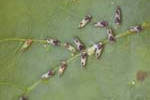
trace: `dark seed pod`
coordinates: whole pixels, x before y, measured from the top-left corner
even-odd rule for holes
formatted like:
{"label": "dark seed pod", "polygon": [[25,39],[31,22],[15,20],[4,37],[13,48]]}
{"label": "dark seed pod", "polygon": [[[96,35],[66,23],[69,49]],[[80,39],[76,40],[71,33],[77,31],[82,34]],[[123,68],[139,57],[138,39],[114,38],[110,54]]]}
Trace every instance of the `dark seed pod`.
{"label": "dark seed pod", "polygon": [[48,42],[46,43],[53,45],[53,46],[57,46],[60,45],[60,41],[56,40],[58,39],[53,39],[49,38],[45,40]]}
{"label": "dark seed pod", "polygon": [[59,77],[63,74],[67,66],[67,63],[64,61],[63,61],[60,66],[58,70]]}
{"label": "dark seed pod", "polygon": [[40,77],[43,79],[47,79],[53,76],[55,72],[54,70],[49,70],[49,71]]}
{"label": "dark seed pod", "polygon": [[111,42],[115,42],[115,37],[113,32],[111,28],[107,28],[108,40]]}
{"label": "dark seed pod", "polygon": [[103,43],[98,43],[100,44],[96,44],[96,50],[95,55],[97,59],[100,57],[103,49],[104,48]]}
{"label": "dark seed pod", "polygon": [[115,17],[115,23],[116,25],[120,25],[121,23],[121,10],[119,6],[116,8]]}
{"label": "dark seed pod", "polygon": [[137,25],[139,26],[131,26],[128,30],[131,32],[136,33],[142,31],[143,29],[141,25]]}
{"label": "dark seed pod", "polygon": [[85,18],[83,18],[79,25],[79,28],[83,28],[85,26],[91,21],[92,17],[91,15],[86,15]]}
{"label": "dark seed pod", "polygon": [[81,41],[79,39],[75,38],[73,39],[75,40],[73,40],[75,44],[76,45],[78,50],[81,51],[85,49],[85,47]]}
{"label": "dark seed pod", "polygon": [[86,52],[82,52],[81,55],[81,66],[84,67],[85,67],[87,62],[87,58],[88,56]]}
{"label": "dark seed pod", "polygon": [[98,22],[94,23],[94,26],[97,27],[107,27],[108,26],[108,22],[104,21],[100,22]]}

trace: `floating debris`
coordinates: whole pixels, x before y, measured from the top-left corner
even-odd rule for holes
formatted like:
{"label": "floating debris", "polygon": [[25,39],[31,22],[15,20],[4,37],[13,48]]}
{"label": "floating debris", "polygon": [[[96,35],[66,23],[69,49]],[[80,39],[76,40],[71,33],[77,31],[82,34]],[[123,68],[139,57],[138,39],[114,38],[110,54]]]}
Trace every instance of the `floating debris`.
{"label": "floating debris", "polygon": [[22,96],[18,99],[21,100],[27,100],[29,98]]}
{"label": "floating debris", "polygon": [[49,70],[49,71],[40,77],[43,79],[47,79],[53,76],[55,72],[54,70]]}
{"label": "floating debris", "polygon": [[132,26],[127,30],[130,32],[136,33],[142,31],[143,29],[141,25],[137,25],[139,26]]}
{"label": "floating debris", "polygon": [[64,61],[63,61],[60,66],[58,70],[59,77],[62,75],[65,70],[67,66],[67,63]]}
{"label": "floating debris", "polygon": [[87,62],[87,58],[88,56],[86,52],[82,52],[81,55],[81,66],[84,67],[85,67]]}
{"label": "floating debris", "polygon": [[97,27],[107,27],[108,26],[108,22],[104,21],[100,21],[102,22],[98,22],[94,23],[94,26]]}
{"label": "floating debris", "polygon": [[121,23],[121,10],[119,6],[117,6],[115,14],[115,23],[116,25],[120,25]]}
{"label": "floating debris", "polygon": [[77,51],[76,50],[70,43],[64,43],[64,47],[70,51],[73,52]]}
{"label": "floating debris", "polygon": [[111,42],[115,42],[115,37],[111,28],[107,28],[108,40]]}
{"label": "floating debris", "polygon": [[85,49],[85,47],[81,41],[79,39],[75,38],[73,39],[75,40],[73,40],[76,45],[78,50],[81,51]]}
{"label": "floating debris", "polygon": [[53,45],[53,46],[57,46],[60,45],[60,41],[59,41],[56,39],[55,39],[50,38],[46,39],[47,43]]}
{"label": "floating debris", "polygon": [[85,26],[91,21],[92,17],[91,15],[86,15],[85,18],[83,18],[79,25],[79,28],[83,28]]}
{"label": "floating debris", "polygon": [[100,44],[96,44],[96,50],[95,55],[97,59],[101,56],[102,52],[102,51],[104,47],[102,42],[98,43]]}
{"label": "floating debris", "polygon": [[32,45],[33,41],[32,39],[27,39],[24,43],[21,48],[21,51],[25,51],[26,50]]}

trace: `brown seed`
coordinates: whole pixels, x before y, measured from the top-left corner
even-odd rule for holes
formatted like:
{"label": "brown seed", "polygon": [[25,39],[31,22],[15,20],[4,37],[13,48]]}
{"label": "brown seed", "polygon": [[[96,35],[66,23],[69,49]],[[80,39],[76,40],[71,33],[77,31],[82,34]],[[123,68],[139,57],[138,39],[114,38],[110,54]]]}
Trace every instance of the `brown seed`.
{"label": "brown seed", "polygon": [[137,72],[136,79],[141,82],[142,82],[148,77],[148,73],[145,71],[140,70],[140,71]]}

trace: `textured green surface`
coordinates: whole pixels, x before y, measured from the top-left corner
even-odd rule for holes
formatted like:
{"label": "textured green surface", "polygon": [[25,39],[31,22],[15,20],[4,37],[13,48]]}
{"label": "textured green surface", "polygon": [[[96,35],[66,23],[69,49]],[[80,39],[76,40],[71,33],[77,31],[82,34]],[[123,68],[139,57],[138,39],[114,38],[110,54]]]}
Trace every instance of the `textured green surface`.
{"label": "textured green surface", "polygon": [[[73,43],[72,40],[74,36],[78,36],[84,42],[86,46],[90,46],[95,42],[102,40],[106,38],[106,30],[93,27],[91,23],[81,30],[77,30],[77,25],[86,14],[93,14],[93,21],[107,20],[111,26],[115,29],[116,34],[125,32],[128,27],[132,25],[142,24],[144,22],[150,22],[150,16],[149,7],[150,1],[148,0],[77,0],[75,3],[70,0],[0,0],[0,39],[13,38],[26,38],[43,39],[47,37],[57,38],[63,42],[67,41]],[[136,74],[138,70],[143,70],[150,71],[150,34],[150,30],[145,30],[139,34],[131,35],[123,38],[119,38],[115,44],[107,44],[101,58],[98,60],[93,56],[88,59],[87,69],[85,70],[81,69],[79,57],[70,62],[67,69],[60,79],[57,74],[53,78],[49,79],[47,84],[40,83],[28,94],[29,100],[100,100],[150,100],[150,86],[149,88],[150,78],[148,78],[142,83],[136,81]],[[48,50],[44,46],[42,43],[34,42],[30,49],[24,53],[19,52],[18,48],[20,47],[21,42],[17,41],[8,41],[6,42],[0,42],[0,100],[18,100],[18,97],[23,94],[25,90],[39,80],[41,75],[51,68],[59,65],[62,60],[70,58],[70,52],[61,47],[56,47],[50,46]],[[114,12],[117,5],[121,7],[123,14],[123,23],[120,27],[116,27],[114,23]],[[134,85],[128,85],[133,81],[137,83]]]}

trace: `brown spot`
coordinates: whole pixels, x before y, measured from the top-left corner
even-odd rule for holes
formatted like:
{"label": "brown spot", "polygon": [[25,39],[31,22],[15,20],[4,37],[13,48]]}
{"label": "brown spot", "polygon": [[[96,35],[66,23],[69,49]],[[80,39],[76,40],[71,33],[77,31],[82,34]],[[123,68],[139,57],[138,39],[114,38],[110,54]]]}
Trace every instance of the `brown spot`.
{"label": "brown spot", "polygon": [[137,25],[137,30],[142,31],[143,30],[141,25],[139,25],[138,27]]}
{"label": "brown spot", "polygon": [[85,59],[87,57],[87,53],[82,53],[81,57],[83,58],[81,59]]}
{"label": "brown spot", "polygon": [[49,70],[48,73],[49,76],[53,76],[55,72],[54,70]]}
{"label": "brown spot", "polygon": [[79,50],[81,51],[85,48],[84,45],[79,45]]}
{"label": "brown spot", "polygon": [[55,46],[59,45],[59,41],[58,40],[54,40],[53,42]]}
{"label": "brown spot", "polygon": [[112,35],[109,39],[109,41],[114,42],[115,40],[115,39]]}
{"label": "brown spot", "polygon": [[116,17],[115,22],[116,24],[120,24],[121,22],[120,18]]}
{"label": "brown spot", "polygon": [[108,26],[108,22],[104,21],[100,23],[105,27]]}
{"label": "brown spot", "polygon": [[91,21],[92,17],[91,15],[86,15],[85,17],[85,21],[86,19],[89,23]]}
{"label": "brown spot", "polygon": [[33,42],[33,40],[32,39],[28,39],[25,41],[28,43],[26,44],[30,46]]}
{"label": "brown spot", "polygon": [[136,79],[141,82],[142,82],[148,77],[148,73],[145,71],[139,70],[141,71],[138,71],[136,75]]}

